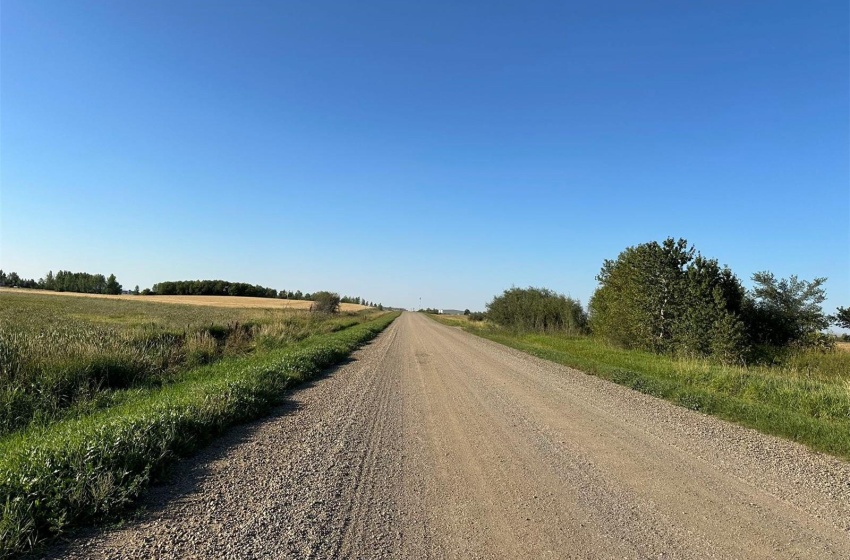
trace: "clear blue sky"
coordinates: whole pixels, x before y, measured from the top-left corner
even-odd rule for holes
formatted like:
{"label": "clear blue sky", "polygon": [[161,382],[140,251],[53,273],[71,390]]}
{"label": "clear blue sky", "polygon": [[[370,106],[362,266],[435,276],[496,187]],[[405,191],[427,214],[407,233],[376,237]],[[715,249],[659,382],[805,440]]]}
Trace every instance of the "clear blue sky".
{"label": "clear blue sky", "polygon": [[114,273],[126,287],[176,279],[218,278],[307,291],[329,289],[393,305],[478,309],[510,285],[548,287],[588,301],[601,263],[630,245],[672,236],[686,238],[704,254],[727,264],[745,281],[759,269],[808,279],[827,275],[828,311],[850,303],[850,109],[847,1],[395,2],[50,1],[3,0],[0,54],[2,127],[0,267],[37,279],[51,269]]}

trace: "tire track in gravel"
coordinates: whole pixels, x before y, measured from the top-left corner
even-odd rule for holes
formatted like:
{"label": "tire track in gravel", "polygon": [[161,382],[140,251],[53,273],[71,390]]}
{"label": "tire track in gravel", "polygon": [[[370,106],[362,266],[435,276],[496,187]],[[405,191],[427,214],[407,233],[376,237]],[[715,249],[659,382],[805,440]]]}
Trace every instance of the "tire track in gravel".
{"label": "tire track in gravel", "polygon": [[850,558],[850,464],[789,442],[708,417],[436,323],[420,315],[405,313],[370,345],[353,354],[352,361],[291,394],[288,403],[265,420],[233,430],[205,451],[179,465],[171,483],[155,488],[146,501],[147,512],[124,528],[86,535],[50,552],[55,557],[100,558]]}

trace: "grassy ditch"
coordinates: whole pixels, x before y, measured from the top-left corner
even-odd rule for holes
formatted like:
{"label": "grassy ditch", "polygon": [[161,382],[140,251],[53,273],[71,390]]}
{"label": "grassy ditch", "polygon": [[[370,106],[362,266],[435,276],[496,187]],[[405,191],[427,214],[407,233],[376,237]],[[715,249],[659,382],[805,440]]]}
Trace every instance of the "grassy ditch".
{"label": "grassy ditch", "polygon": [[815,450],[850,459],[850,353],[837,350],[829,352],[809,351],[790,354],[778,365],[742,367],[722,365],[708,360],[677,358],[615,347],[596,338],[509,332],[487,324],[470,322],[462,318],[433,317],[442,323],[461,327],[472,333],[541,358],[563,364],[648,394],[669,400],[682,406],[733,421],[769,434],[781,436],[804,444]]}
{"label": "grassy ditch", "polygon": [[126,507],[178,456],[186,455],[231,425],[260,416],[281,400],[285,389],[340,361],[360,345],[373,338],[396,318],[398,314],[385,314],[376,318],[327,333],[318,333],[293,343],[240,356],[223,358],[215,363],[187,370],[176,381],[160,386],[141,386],[123,391],[123,398],[108,408],[43,425],[34,424],[0,439],[0,558],[29,549],[42,539],[59,534],[69,526],[102,519]]}
{"label": "grassy ditch", "polygon": [[3,291],[0,295],[0,437],[33,424],[46,425],[57,420],[107,407],[127,389],[160,386],[177,380],[185,371],[226,358],[297,342],[317,333],[332,332],[360,322],[375,312],[350,313],[329,317],[299,311],[238,308],[223,308],[154,303],[141,298],[135,301],[50,295],[23,291],[19,293]]}

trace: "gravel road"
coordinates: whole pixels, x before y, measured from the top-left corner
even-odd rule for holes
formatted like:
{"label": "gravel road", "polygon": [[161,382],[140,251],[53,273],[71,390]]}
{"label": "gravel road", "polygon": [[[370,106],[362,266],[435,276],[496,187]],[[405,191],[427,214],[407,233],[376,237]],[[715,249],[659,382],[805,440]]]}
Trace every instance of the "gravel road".
{"label": "gravel road", "polygon": [[355,353],[351,361],[299,390],[271,418],[234,429],[198,455],[178,465],[171,480],[152,489],[140,518],[117,529],[90,533],[51,550],[48,556],[79,558],[583,558],[850,558],[850,464],[796,445],[684,409],[436,323],[418,314],[405,313],[371,344]]}

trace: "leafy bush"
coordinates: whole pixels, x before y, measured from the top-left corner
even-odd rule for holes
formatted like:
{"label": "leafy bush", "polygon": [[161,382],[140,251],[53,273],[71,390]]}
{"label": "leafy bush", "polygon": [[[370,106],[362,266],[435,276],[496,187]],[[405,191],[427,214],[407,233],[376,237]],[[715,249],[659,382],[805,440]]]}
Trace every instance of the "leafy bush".
{"label": "leafy bush", "polygon": [[581,304],[577,301],[548,289],[531,287],[523,289],[514,287],[495,297],[487,306],[487,317],[502,326],[524,331],[581,333],[586,330],[587,318]]}
{"label": "leafy bush", "polygon": [[317,313],[334,314],[339,312],[340,304],[340,298],[339,294],[325,291],[320,291],[312,294],[313,303],[311,307],[312,311]]}

